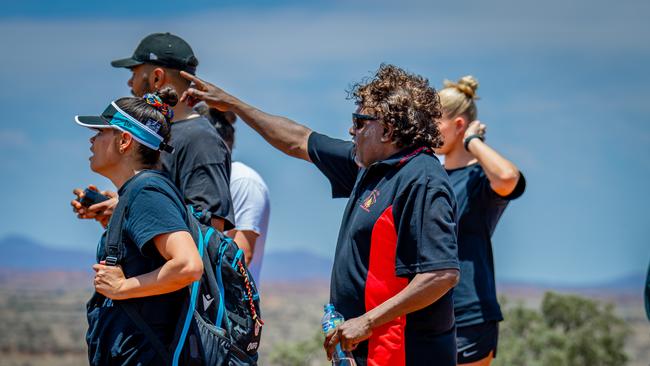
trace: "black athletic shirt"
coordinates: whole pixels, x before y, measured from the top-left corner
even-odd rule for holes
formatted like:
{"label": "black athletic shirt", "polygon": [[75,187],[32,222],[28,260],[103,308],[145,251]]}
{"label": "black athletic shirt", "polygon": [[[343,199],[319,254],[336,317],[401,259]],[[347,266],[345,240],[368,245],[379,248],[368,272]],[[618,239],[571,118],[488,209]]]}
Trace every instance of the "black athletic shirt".
{"label": "black athletic shirt", "polygon": [[[408,148],[390,158],[373,164],[367,169],[359,169],[353,160],[353,144],[312,132],[309,138],[308,149],[311,160],[330,181],[334,197],[349,197],[339,234],[331,280],[331,301],[339,312],[347,319],[358,317],[389,299],[405,288],[416,274],[446,269],[458,269],[456,240],[455,199],[446,174],[436,157],[426,148]],[[359,365],[455,365],[456,356],[452,290],[434,303],[418,311],[397,318],[375,329],[369,340],[361,343],[353,353]]]}
{"label": "black athletic shirt", "polygon": [[213,216],[225,219],[224,230],[234,229],[234,213],[229,186],[231,167],[231,154],[223,139],[219,136],[212,124],[204,116],[186,120],[176,121],[171,124],[171,138],[170,143],[175,149],[173,154],[161,153],[162,169],[167,172],[176,186],[184,196],[186,204],[193,205],[196,210],[204,212],[201,218],[202,223],[209,225],[209,219]]}
{"label": "black athletic shirt", "polygon": [[515,199],[522,195],[525,189],[525,178],[521,175],[518,184],[512,193],[506,197],[502,197],[492,190],[490,183],[481,166],[477,163],[469,166],[447,171],[457,199],[459,220],[458,249],[461,270],[460,283],[455,287],[454,297],[456,321],[458,327],[473,325],[493,320],[498,321],[504,320],[497,300],[491,237],[499,220],[510,200]]}
{"label": "black athletic shirt", "polygon": [[[130,192],[129,205],[123,226],[123,236],[125,243],[125,252],[120,263],[126,277],[129,278],[150,272],[162,266],[166,261],[158,252],[152,239],[161,234],[180,231],[188,231],[186,224],[186,211],[176,194],[159,176],[148,177],[146,183],[142,189]],[[144,336],[123,310],[101,295],[95,294],[88,304],[88,320],[89,326],[86,336],[90,365],[156,365],[161,363],[156,353]],[[166,346],[171,344],[176,325],[181,314],[181,307],[188,293],[185,288],[168,294],[125,300],[136,304],[139,313]],[[97,255],[97,263],[105,258],[105,235],[103,235],[98,246]],[[132,178],[118,190],[122,196],[126,188],[132,182]]]}

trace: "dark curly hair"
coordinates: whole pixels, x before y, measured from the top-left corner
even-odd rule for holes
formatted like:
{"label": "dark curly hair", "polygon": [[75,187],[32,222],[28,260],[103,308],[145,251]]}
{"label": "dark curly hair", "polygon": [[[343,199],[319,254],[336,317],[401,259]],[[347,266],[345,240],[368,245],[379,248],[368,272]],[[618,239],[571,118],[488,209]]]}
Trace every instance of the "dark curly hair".
{"label": "dark curly hair", "polygon": [[348,92],[348,99],[353,99],[358,106],[373,110],[373,113],[382,119],[382,123],[393,127],[393,141],[399,147],[424,146],[435,148],[441,146],[443,141],[438,128],[438,120],[442,115],[441,104],[438,94],[434,88],[430,86],[427,79],[415,74],[410,73],[396,66],[388,64],[381,64],[375,75],[364,79],[359,83],[353,85]]}

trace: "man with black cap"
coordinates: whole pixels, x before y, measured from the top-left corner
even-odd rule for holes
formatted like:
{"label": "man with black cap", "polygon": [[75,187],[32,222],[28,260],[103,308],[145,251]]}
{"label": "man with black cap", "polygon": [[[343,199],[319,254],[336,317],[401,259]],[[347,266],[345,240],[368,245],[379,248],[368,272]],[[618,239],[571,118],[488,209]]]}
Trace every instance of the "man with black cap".
{"label": "man with black cap", "polygon": [[[184,195],[185,203],[193,205],[197,211],[201,212],[201,220],[221,231],[228,230],[234,227],[234,214],[229,187],[229,180],[231,167],[230,152],[223,140],[217,133],[209,120],[195,112],[188,104],[179,103],[174,109],[170,144],[176,148],[173,154],[166,154],[161,157],[163,171],[167,172],[172,180]],[[180,70],[195,75],[198,60],[189,44],[178,36],[168,33],[153,33],[144,38],[137,47],[131,57],[110,62],[113,67],[129,69],[132,74],[128,82],[132,95],[139,96],[158,90],[166,86],[173,87],[180,96],[189,88],[190,82],[180,76]],[[73,200],[72,205],[79,218],[93,218],[106,226],[118,198],[113,199],[85,208],[79,204],[78,200]],[[74,192],[80,199],[83,194],[81,190],[75,188]],[[102,192],[110,196],[115,197],[111,192]]]}

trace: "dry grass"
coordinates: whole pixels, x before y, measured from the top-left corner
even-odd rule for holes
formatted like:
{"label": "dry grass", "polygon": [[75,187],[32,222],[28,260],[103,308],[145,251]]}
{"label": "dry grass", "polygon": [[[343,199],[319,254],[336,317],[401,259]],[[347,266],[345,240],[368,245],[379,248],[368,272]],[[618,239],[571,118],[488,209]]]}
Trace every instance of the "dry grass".
{"label": "dry grass", "polygon": [[[54,366],[63,365],[70,366],[87,364],[84,336],[86,328],[85,303],[91,294],[89,274],[45,274],[15,277],[0,274],[0,357],[2,365],[11,366]],[[279,283],[263,284],[262,293],[263,318],[265,322],[263,333],[260,365],[268,365],[269,352],[280,343],[303,341],[313,336],[320,328],[320,318],[322,314],[322,305],[328,300],[328,284],[323,282],[312,282],[299,284],[285,284]],[[601,300],[615,303],[618,314],[630,324],[633,331],[626,348],[632,360],[627,366],[648,366],[650,358],[650,325],[646,319],[640,296],[624,296],[615,294],[608,296],[594,296]],[[530,306],[537,306],[543,290],[521,292],[511,289],[502,289],[502,293],[514,301],[523,300]]]}

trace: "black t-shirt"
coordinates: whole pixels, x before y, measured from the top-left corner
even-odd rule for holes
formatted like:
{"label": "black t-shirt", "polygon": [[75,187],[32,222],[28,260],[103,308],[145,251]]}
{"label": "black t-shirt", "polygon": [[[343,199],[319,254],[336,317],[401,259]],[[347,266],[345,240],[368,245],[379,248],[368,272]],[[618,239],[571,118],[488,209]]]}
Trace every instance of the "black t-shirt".
{"label": "black t-shirt", "polygon": [[461,269],[460,283],[455,288],[454,297],[456,321],[459,327],[473,325],[494,320],[499,321],[504,320],[497,300],[491,237],[499,220],[510,200],[515,199],[522,195],[525,189],[525,178],[521,175],[518,184],[512,193],[506,197],[502,197],[492,190],[490,183],[481,166],[477,163],[469,166],[447,171],[457,199],[459,219],[458,252]]}
{"label": "black t-shirt", "polygon": [[185,203],[194,206],[196,211],[205,213],[200,220],[205,224],[209,225],[209,218],[213,216],[225,219],[224,230],[234,229],[234,213],[229,186],[231,167],[231,153],[223,140],[212,125],[204,116],[191,119],[172,122],[170,143],[175,149],[174,154],[162,153],[161,158],[163,170],[167,172],[176,186],[181,192],[185,199]]}
{"label": "black t-shirt", "polygon": [[[399,293],[416,274],[446,269],[459,269],[456,242],[455,198],[446,174],[436,157],[427,148],[406,149],[392,157],[374,164],[367,169],[359,169],[354,162],[352,143],[334,139],[313,132],[309,138],[308,149],[311,160],[329,180],[335,197],[349,197],[339,234],[331,280],[331,301],[339,312],[347,319],[358,317]],[[455,347],[452,290],[436,302],[418,311],[399,317],[376,329],[368,341],[362,342],[353,353],[359,364],[408,365],[431,364],[432,360],[438,361],[437,365],[455,365]]]}
{"label": "black t-shirt", "polygon": [[[120,264],[126,277],[129,278],[150,272],[162,266],[166,261],[156,249],[153,238],[162,234],[180,231],[187,231],[185,207],[171,188],[162,181],[162,176],[147,177],[146,183],[140,190],[132,190],[129,194],[129,206],[123,224],[124,253]],[[158,356],[145,337],[124,311],[110,300],[96,293],[88,304],[88,320],[89,326],[86,337],[89,350],[89,362],[93,365],[136,365],[159,364]],[[172,293],[148,297],[125,300],[134,303],[143,319],[159,337],[163,344],[167,346],[171,344],[178,320],[181,315],[181,307],[189,293],[185,288]],[[105,259],[105,233],[98,244],[97,262]],[[123,194],[133,178],[120,187],[119,194]]]}

